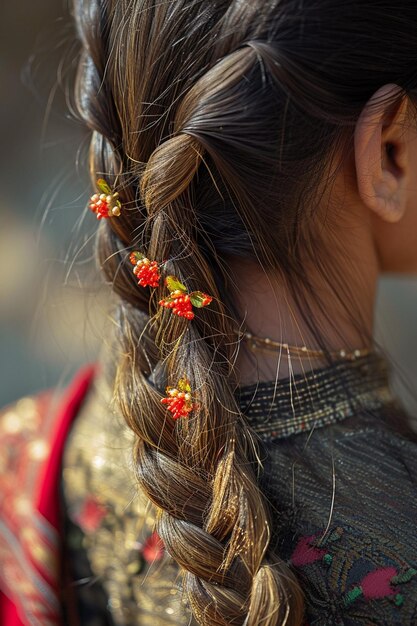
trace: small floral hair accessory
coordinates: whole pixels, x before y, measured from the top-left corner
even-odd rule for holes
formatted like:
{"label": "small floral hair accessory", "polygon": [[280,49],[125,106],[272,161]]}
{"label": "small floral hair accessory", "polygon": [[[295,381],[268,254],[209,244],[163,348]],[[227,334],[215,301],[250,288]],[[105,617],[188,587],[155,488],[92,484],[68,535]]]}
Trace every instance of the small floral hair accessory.
{"label": "small floral hair accessory", "polygon": [[137,251],[131,252],[130,259],[131,263],[135,266],[133,271],[138,280],[138,284],[143,287],[149,286],[152,287],[158,287],[160,278],[159,267],[157,261],[151,261],[144,255]]}
{"label": "small floral hair accessory", "polygon": [[108,218],[116,216],[117,218],[121,213],[121,203],[118,198],[119,194],[113,192],[107,182],[103,179],[98,179],[96,182],[97,187],[103,193],[91,195],[89,207],[97,215],[97,219]]}
{"label": "small floral hair accessory", "polygon": [[192,400],[191,389],[189,381],[185,376],[178,381],[177,387],[167,386],[166,391],[167,397],[161,399],[161,404],[166,404],[168,409],[172,414],[173,419],[178,419],[182,417],[188,417],[189,415],[197,406]]}
{"label": "small floral hair accessory", "polygon": [[170,296],[159,301],[159,304],[163,307],[171,309],[173,313],[179,316],[190,320],[194,318],[194,314],[192,307],[202,308],[210,304],[213,298],[210,296],[200,291],[195,291],[188,294],[186,287],[174,276],[168,276],[165,281],[165,283],[170,292]]}

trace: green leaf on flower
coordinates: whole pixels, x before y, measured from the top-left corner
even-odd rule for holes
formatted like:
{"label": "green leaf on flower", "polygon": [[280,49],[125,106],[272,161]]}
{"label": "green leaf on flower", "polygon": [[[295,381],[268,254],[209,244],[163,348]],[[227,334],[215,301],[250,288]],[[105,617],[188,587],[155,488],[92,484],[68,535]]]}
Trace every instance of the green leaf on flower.
{"label": "green leaf on flower", "polygon": [[187,378],[181,378],[178,382],[178,390],[185,393],[190,393],[191,391],[191,389],[189,381]]}
{"label": "green leaf on flower", "polygon": [[145,258],[145,255],[137,251],[133,251],[131,255],[135,260],[137,262]]}
{"label": "green leaf on flower", "polygon": [[108,184],[104,179],[101,178],[96,181],[96,182],[98,189],[103,193],[107,195],[112,195],[113,192]]}
{"label": "green leaf on flower", "polygon": [[204,306],[208,306],[206,305],[210,303],[203,304],[205,299],[207,298],[207,295],[200,291],[195,291],[189,294],[191,303],[195,307],[200,308]]}
{"label": "green leaf on flower", "polygon": [[177,290],[181,291],[183,293],[187,293],[187,290],[185,286],[174,276],[168,276],[166,279],[165,283],[171,293]]}

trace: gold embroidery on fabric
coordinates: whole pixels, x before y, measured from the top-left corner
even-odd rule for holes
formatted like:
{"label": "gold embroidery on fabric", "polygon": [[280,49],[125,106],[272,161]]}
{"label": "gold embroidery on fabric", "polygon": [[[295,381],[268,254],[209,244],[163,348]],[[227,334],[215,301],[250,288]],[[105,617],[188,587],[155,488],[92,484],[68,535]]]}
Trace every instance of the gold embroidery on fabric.
{"label": "gold embroidery on fabric", "polygon": [[132,435],[119,416],[112,415],[104,398],[102,404],[96,397],[105,394],[101,387],[85,404],[74,425],[64,454],[63,473],[64,495],[70,519],[81,528],[85,535],[83,545],[87,553],[93,574],[99,578],[109,598],[109,604],[115,624],[126,626],[177,626],[194,624],[190,611],[183,601],[181,593],[179,568],[167,553],[153,562],[144,560],[142,551],[152,537],[155,521],[155,510],[149,500],[137,490],[131,458]]}

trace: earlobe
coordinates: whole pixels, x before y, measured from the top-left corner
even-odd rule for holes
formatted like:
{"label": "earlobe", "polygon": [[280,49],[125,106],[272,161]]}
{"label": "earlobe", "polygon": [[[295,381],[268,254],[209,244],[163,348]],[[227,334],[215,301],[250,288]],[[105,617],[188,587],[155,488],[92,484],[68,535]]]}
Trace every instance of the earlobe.
{"label": "earlobe", "polygon": [[384,221],[391,222],[397,222],[403,215],[407,202],[407,147],[403,125],[406,120],[408,102],[406,96],[397,103],[393,111],[392,97],[402,89],[394,84],[387,84],[376,91],[366,104],[362,111],[356,124],[354,138],[356,174],[358,192],[363,203]]}

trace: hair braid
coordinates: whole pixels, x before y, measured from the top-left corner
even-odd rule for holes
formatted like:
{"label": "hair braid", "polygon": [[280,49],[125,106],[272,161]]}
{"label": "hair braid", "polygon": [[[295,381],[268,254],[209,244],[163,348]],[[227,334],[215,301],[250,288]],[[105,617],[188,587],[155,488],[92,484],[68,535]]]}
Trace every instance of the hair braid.
{"label": "hair braid", "polygon": [[[120,410],[136,436],[135,455],[139,484],[158,509],[157,529],[170,553],[183,569],[183,588],[197,620],[203,625],[300,626],[304,604],[300,586],[291,569],[269,547],[273,526],[269,504],[259,485],[262,452],[236,401],[233,365],[237,348],[235,333],[238,320],[226,258],[241,256],[306,284],[299,247],[308,254],[314,246],[301,246],[305,232],[299,227],[307,205],[314,207],[331,149],[351,140],[352,125],[372,91],[387,81],[415,87],[416,77],[410,70],[417,55],[412,26],[416,12],[412,2],[401,3],[395,54],[383,58],[380,42],[390,40],[392,18],[379,11],[374,34],[363,15],[373,16],[376,4],[366,0],[357,3],[317,2],[306,7],[288,0],[179,0],[156,3],[152,0],[73,0],[83,49],[77,86],[79,112],[93,132],[90,165],[92,179],[102,175],[119,191],[124,210],[118,219],[103,220],[99,230],[98,253],[103,270],[119,296],[117,318],[121,347],[114,387]],[[128,256],[136,248],[161,263],[191,290],[204,289],[214,300],[190,322],[157,305],[164,286],[151,290],[138,288]],[[187,420],[170,421],[160,400],[163,388],[186,374],[199,403]],[[343,55],[338,41],[342,27],[347,34]],[[364,48],[357,54],[357,40]]]}
{"label": "hair braid", "polygon": [[[285,584],[264,558],[270,539],[270,522],[264,499],[257,486],[254,461],[258,454],[248,427],[240,417],[233,394],[224,386],[229,374],[221,363],[212,359],[209,368],[200,366],[211,358],[203,332],[199,332],[198,323],[171,336],[166,327],[167,321],[162,319],[164,342],[167,333],[169,345],[181,338],[181,355],[177,349],[168,369],[175,382],[184,370],[199,393],[200,411],[181,430],[177,459],[198,475],[202,473],[212,488],[199,513],[202,528],[191,526],[186,516],[179,519],[158,499],[153,501],[166,512],[160,517],[159,530],[171,554],[186,571],[186,590],[196,616],[203,623],[223,624],[238,623],[257,624],[276,624],[279,617],[283,618],[288,608]],[[171,232],[180,225],[182,233],[178,235],[179,247],[174,250],[182,259],[172,263],[179,275],[186,255],[194,271],[186,277],[197,285],[206,285],[212,271],[190,235],[184,241],[182,221],[184,205],[181,201],[200,164],[204,148],[186,134],[189,127],[195,135],[198,124],[204,133],[204,117],[191,106],[194,98],[201,106],[201,82],[211,82],[212,90],[208,96],[216,95],[210,77],[205,76],[179,105],[174,124],[178,134],[158,147],[152,155],[141,179],[141,190],[149,215],[158,215],[162,211],[170,218]],[[203,316],[214,318],[207,323],[212,336],[233,338],[234,325],[218,297],[215,281],[210,277],[210,292],[217,296],[214,307]],[[235,63],[249,56],[246,48],[221,63],[226,68],[216,68],[222,79],[218,89],[224,89],[228,68],[236,81]],[[149,249],[159,251],[164,242],[151,236]],[[140,473],[141,483],[149,495],[148,479]],[[203,566],[197,557],[202,550],[206,557]],[[230,363],[233,355],[225,353],[223,362]],[[138,455],[139,472],[144,467]],[[218,319],[222,320],[224,326],[218,329]],[[195,216],[190,220],[185,224],[195,224]],[[220,396],[222,400],[221,407],[216,400]],[[196,356],[196,347],[201,354]],[[198,581],[192,581],[193,574]]]}
{"label": "hair braid", "polygon": [[[98,241],[99,261],[119,298],[117,316],[121,348],[114,388],[123,415],[136,436],[135,455],[139,484],[159,510],[157,529],[171,555],[182,567],[184,590],[197,620],[203,625],[300,626],[304,604],[300,586],[291,569],[269,548],[273,524],[269,505],[258,484],[262,456],[255,436],[239,410],[234,391],[233,363],[237,351],[235,332],[238,319],[226,259],[239,256],[296,280],[290,281],[291,294],[309,330],[320,342],[320,332],[309,318],[309,287],[303,263],[308,255],[333,290],[343,282],[320,257],[320,233],[301,222],[322,192],[319,181],[331,182],[327,168],[333,153],[348,154],[354,125],[367,100],[380,85],[395,82],[416,101],[415,3],[407,0],[396,5],[395,29],[392,20],[393,2],[368,0],[342,3],[332,0],[307,4],[285,0],[180,0],[161,2],[150,0],[73,0],[82,48],[77,87],[79,113],[92,131],[90,170],[93,179],[102,174],[120,192],[123,214],[100,225]],[[191,290],[203,289],[214,297],[210,308],[201,310],[191,323],[158,306],[163,286],[150,292],[137,286],[127,254],[136,247],[161,262]],[[159,400],[165,384],[175,384],[185,372],[198,399],[198,407],[187,420],[171,421]],[[346,311],[355,299],[346,297]],[[308,237],[314,232],[315,247]]]}
{"label": "hair braid", "polygon": [[[196,243],[197,220],[193,208],[195,202],[190,186],[204,157],[205,147],[201,141],[205,131],[204,108],[211,105],[209,93],[205,93],[211,77],[203,76],[178,106],[171,137],[156,146],[141,170],[139,191],[126,182],[135,175],[128,171],[116,110],[105,74],[106,40],[102,33],[92,42],[86,42],[80,81],[83,96],[79,109],[92,129],[91,168],[94,179],[100,171],[108,177],[116,176],[127,213],[110,224],[114,232],[105,227],[100,230],[99,252],[106,272],[120,296],[120,316],[123,347],[114,388],[123,414],[137,436],[135,455],[140,486],[160,510],[157,529],[169,552],[184,570],[184,589],[196,617],[202,624],[254,624],[276,625],[287,615],[291,586],[300,605],[296,582],[290,571],[281,564],[282,576],[277,565],[279,559],[274,555],[274,567],[265,558],[270,536],[270,519],[265,500],[257,485],[255,458],[259,455],[250,429],[240,416],[229,378],[235,348],[233,319],[224,305],[208,259]],[[157,307],[158,290],[148,299],[138,292],[126,263],[127,247],[138,244],[153,258],[161,260],[168,258],[171,271],[191,289],[203,287],[214,296],[213,306],[190,324]],[[175,427],[168,421],[156,387],[148,379],[159,363],[162,373],[159,381],[175,383],[185,372],[198,396],[199,412]],[[245,59],[249,68],[254,57],[247,48],[226,57],[216,74],[223,79],[215,86],[219,92],[234,88],[241,78],[236,75],[236,64]],[[287,623],[298,623],[301,615],[298,608]],[[143,312],[150,314],[149,322],[144,326]]]}

